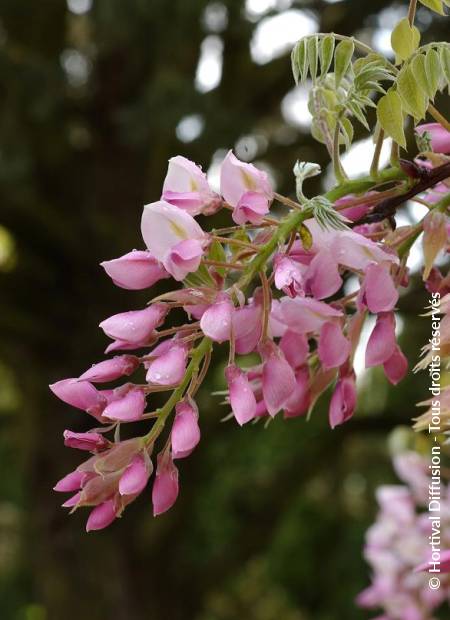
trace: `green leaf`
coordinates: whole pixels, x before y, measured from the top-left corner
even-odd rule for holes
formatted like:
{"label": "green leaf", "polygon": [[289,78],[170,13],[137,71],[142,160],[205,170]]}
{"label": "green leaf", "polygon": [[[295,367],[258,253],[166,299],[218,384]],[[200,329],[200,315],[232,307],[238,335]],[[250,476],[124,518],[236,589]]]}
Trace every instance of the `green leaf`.
{"label": "green leaf", "polygon": [[445,15],[443,4],[442,0],[419,0],[420,3],[435,12],[441,15]]}
{"label": "green leaf", "polygon": [[417,120],[422,119],[425,115],[428,103],[428,99],[424,93],[417,86],[412,67],[407,66],[400,71],[397,80],[397,89],[402,101],[402,106],[405,111]]}
{"label": "green leaf", "polygon": [[358,103],[353,101],[348,104],[348,108],[353,115],[365,128],[369,130],[370,128],[366,119],[365,116],[364,112],[362,108]]}
{"label": "green leaf", "polygon": [[440,52],[441,66],[442,70],[447,82],[447,84],[450,84],[450,47],[442,47]]}
{"label": "green leaf", "polygon": [[378,101],[377,112],[378,121],[385,132],[388,135],[397,143],[404,148],[406,147],[406,143],[403,125],[402,100],[397,92],[391,89]]}
{"label": "green leaf", "polygon": [[309,230],[306,225],[302,223],[300,226],[299,231],[300,237],[303,247],[306,251],[310,250],[313,244],[313,238],[310,231]]}
{"label": "green leaf", "polygon": [[407,18],[405,17],[396,25],[391,35],[391,45],[396,55],[397,59],[401,61],[409,58],[414,51],[418,48],[420,41],[420,31],[414,26],[411,27]]}
{"label": "green leaf", "polygon": [[311,75],[313,82],[315,81],[317,74],[319,56],[318,45],[318,36],[313,36],[308,38],[307,43],[307,53],[309,66]]}
{"label": "green leaf", "polygon": [[306,43],[305,39],[301,39],[294,47],[291,54],[291,58],[292,70],[294,78],[296,85],[299,81],[302,82],[306,79],[307,71],[307,66]]}
{"label": "green leaf", "polygon": [[341,126],[340,127],[340,134],[342,141],[347,151],[350,147],[353,139],[354,130],[351,121],[347,117],[343,117],[340,122]]}
{"label": "green leaf", "polygon": [[344,40],[339,43],[336,48],[335,55],[335,80],[336,88],[338,88],[342,79],[346,73],[350,64],[354,51],[354,45],[353,41],[349,40]]}
{"label": "green leaf", "polygon": [[330,67],[333,57],[334,52],[335,40],[333,35],[329,34],[324,37],[321,42],[320,47],[320,56],[321,72],[321,76],[326,75]]}
{"label": "green leaf", "polygon": [[416,81],[422,91],[428,96],[432,96],[429,82],[427,78],[425,63],[425,57],[423,54],[419,54],[414,57],[411,63],[412,70]]}
{"label": "green leaf", "polygon": [[[226,254],[224,249],[222,245],[219,241],[213,241],[210,245],[209,249],[208,258],[215,261],[226,262]],[[226,274],[226,269],[222,267],[215,267],[215,269],[222,277]]]}
{"label": "green leaf", "polygon": [[429,49],[426,55],[425,62],[426,73],[429,86],[429,91],[428,95],[433,100],[438,88],[440,79],[441,71],[440,60],[438,52],[433,49]]}

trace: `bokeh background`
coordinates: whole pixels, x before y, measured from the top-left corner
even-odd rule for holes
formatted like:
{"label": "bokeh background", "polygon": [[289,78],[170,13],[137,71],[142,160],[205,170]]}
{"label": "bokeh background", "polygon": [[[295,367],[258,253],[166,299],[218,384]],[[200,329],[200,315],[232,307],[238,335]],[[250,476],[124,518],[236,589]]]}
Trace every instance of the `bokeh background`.
{"label": "bokeh background", "polygon": [[[378,372],[358,373],[362,396],[356,419],[332,432],[327,428],[326,399],[322,400],[312,419],[275,420],[266,430],[259,424],[239,429],[236,424],[220,422],[226,411],[209,392],[223,388],[221,351],[199,398],[203,441],[192,456],[180,464],[181,495],[174,509],[155,520],[152,516],[149,490],[127,509],[125,517],[103,532],[84,534],[85,511],[69,516],[59,506],[62,497],[52,492],[53,483],[78,464],[80,456],[62,446],[62,429],[87,430],[91,420],[50,396],[47,385],[60,378],[78,375],[101,356],[107,341],[96,325],[112,313],[144,306],[149,295],[115,289],[98,264],[142,245],[138,228],[142,205],[159,198],[168,158],[179,153],[199,162],[216,181],[219,160],[230,147],[242,158],[267,168],[280,192],[293,194],[292,167],[296,158],[327,164],[325,149],[310,138],[306,90],[293,88],[289,60],[290,47],[301,36],[318,30],[353,34],[383,51],[389,51],[389,31],[407,10],[406,1],[191,0],[0,0],[0,615],[3,620],[279,620],[353,620],[369,617],[354,606],[354,597],[370,577],[361,555],[364,532],[375,513],[374,490],[378,483],[393,481],[386,438],[404,441],[396,426],[407,425],[427,391],[422,377],[410,377],[393,392]],[[400,303],[401,342],[413,365],[427,335],[427,322],[418,317],[426,302],[415,275]],[[343,161],[353,176],[364,171],[372,150],[365,131],[358,127],[353,148]],[[417,18],[424,40],[445,39],[449,22],[420,7]],[[412,208],[402,218],[415,216]]]}

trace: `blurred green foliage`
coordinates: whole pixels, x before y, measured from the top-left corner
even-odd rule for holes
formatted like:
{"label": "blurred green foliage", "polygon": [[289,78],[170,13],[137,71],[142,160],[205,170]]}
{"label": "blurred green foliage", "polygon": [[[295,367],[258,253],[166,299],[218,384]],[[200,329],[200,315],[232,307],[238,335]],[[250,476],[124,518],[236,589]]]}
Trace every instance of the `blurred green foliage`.
{"label": "blurred green foliage", "polygon": [[[154,521],[148,491],[128,509],[124,519],[103,532],[86,536],[82,511],[69,518],[59,506],[62,499],[51,491],[52,484],[78,463],[78,456],[62,446],[62,429],[87,430],[91,421],[52,398],[46,385],[62,377],[75,376],[101,357],[105,342],[96,325],[109,314],[144,305],[147,295],[114,289],[97,264],[142,245],[138,226],[142,204],[158,198],[169,156],[180,153],[208,167],[217,151],[231,148],[246,136],[257,136],[257,159],[271,168],[279,190],[292,194],[292,164],[298,158],[326,163],[325,149],[313,142],[304,128],[287,123],[279,103],[293,86],[287,54],[257,65],[250,56],[250,40],[261,19],[270,18],[290,2],[268,2],[266,15],[249,17],[241,0],[214,2],[203,0],[95,0],[89,12],[76,13],[90,2],[54,0],[0,0],[0,471],[0,613],[2,620],[140,620],[151,618],[158,620],[350,620],[366,617],[354,607],[353,598],[369,579],[360,554],[364,532],[374,513],[373,488],[392,478],[385,438],[398,423],[408,423],[425,389],[420,378],[410,376],[398,390],[389,390],[379,372],[369,374],[357,419],[330,433],[323,401],[310,422],[277,419],[266,429],[260,424],[242,429],[220,420],[226,412],[209,392],[224,387],[220,358],[200,396],[203,441],[193,456],[181,464],[181,496],[174,510]],[[290,3],[316,17],[319,30],[369,37],[382,26],[376,16],[391,5],[383,0],[327,2],[318,0]],[[212,29],[224,41],[223,74],[218,87],[204,94],[194,86],[201,45]],[[426,301],[414,281],[399,305],[406,324],[401,341],[413,363],[427,334],[419,315]],[[194,141],[182,142],[175,130],[181,120],[192,114],[201,116],[205,128]],[[424,40],[445,38],[447,23],[419,9]],[[219,18],[207,21],[205,10]]]}

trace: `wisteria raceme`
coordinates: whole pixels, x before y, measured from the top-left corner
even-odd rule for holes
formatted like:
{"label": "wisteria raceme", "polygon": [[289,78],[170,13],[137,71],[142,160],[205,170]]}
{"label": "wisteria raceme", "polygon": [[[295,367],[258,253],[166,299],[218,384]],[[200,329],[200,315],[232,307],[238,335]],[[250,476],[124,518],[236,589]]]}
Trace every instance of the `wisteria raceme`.
{"label": "wisteria raceme", "polygon": [[[154,447],[174,411],[169,440],[158,456],[152,495],[154,515],[162,514],[173,505],[178,495],[178,470],[173,461],[190,455],[199,442],[201,418],[193,398],[206,372],[214,343],[228,343],[230,360],[225,372],[228,392],[226,399],[239,425],[284,413],[286,419],[310,413],[319,395],[331,387],[329,422],[332,429],[350,419],[357,407],[356,375],[353,366],[362,326],[370,313],[377,317],[365,351],[366,367],[381,366],[392,384],[402,380],[408,364],[395,339],[395,311],[401,288],[406,285],[404,241],[415,232],[413,227],[399,236],[388,224],[359,226],[344,230],[319,226],[306,205],[297,207],[280,220],[267,216],[273,200],[289,205],[293,201],[274,194],[266,174],[229,153],[222,164],[220,197],[210,189],[202,169],[181,156],[170,160],[161,200],[143,207],[142,234],[146,247],[101,264],[114,283],[123,288],[142,289],[170,276],[182,286],[157,298],[145,308],[121,312],[102,321],[99,326],[112,341],[106,352],[128,350],[97,363],[77,377],[56,382],[50,388],[61,400],[92,415],[98,427],[85,433],[64,432],[65,445],[92,453],[91,457],[57,484],[55,490],[76,493],[64,504],[73,510],[81,506],[93,506],[87,525],[88,531],[108,526],[144,489],[153,474],[152,455]],[[434,210],[423,220],[427,287],[438,281],[433,263],[448,244],[447,218],[443,210]],[[229,207],[238,226],[208,233],[201,228],[192,215]],[[337,207],[359,201],[357,216],[370,214],[376,204],[377,191],[366,192],[368,203],[353,194],[335,201]],[[119,428],[123,423],[144,421],[150,428],[136,439],[120,441]],[[186,323],[165,330],[163,325],[173,306],[185,309]],[[152,409],[153,392],[172,391],[164,407]],[[261,363],[246,369],[239,356],[257,352]],[[342,287],[351,275],[359,284],[358,290],[346,295]],[[134,378],[141,367],[145,373],[144,384]],[[114,429],[114,438],[105,438]],[[110,385],[120,379],[123,385]],[[398,183],[403,183],[401,170]]]}
{"label": "wisteria raceme", "polygon": [[432,523],[426,510],[429,499],[430,470],[428,460],[414,452],[404,452],[395,457],[394,466],[397,474],[406,485],[380,486],[377,491],[379,510],[376,521],[367,532],[364,556],[372,570],[372,584],[357,597],[357,604],[364,608],[381,609],[386,620],[435,620],[434,612],[444,601],[448,601],[450,597],[450,490],[448,483],[443,485],[441,494],[440,563],[440,588],[434,590],[429,587],[431,552],[428,538],[432,532]]}

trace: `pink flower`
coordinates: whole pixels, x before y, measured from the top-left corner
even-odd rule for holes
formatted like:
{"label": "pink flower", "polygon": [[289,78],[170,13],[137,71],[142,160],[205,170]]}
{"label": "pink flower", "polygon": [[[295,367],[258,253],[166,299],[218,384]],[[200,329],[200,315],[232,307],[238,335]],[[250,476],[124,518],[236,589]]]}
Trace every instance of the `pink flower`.
{"label": "pink flower", "polygon": [[232,318],[235,342],[236,353],[243,355],[247,354],[255,350],[260,339],[262,326],[262,306],[253,299],[250,303],[240,308],[236,308],[233,313]]}
{"label": "pink flower", "polygon": [[116,391],[116,395],[112,399],[103,411],[103,417],[113,420],[130,422],[141,419],[146,406],[145,392],[140,388],[131,387],[131,389],[123,390],[120,388]]}
{"label": "pink flower", "polygon": [[302,270],[300,265],[286,255],[277,254],[274,258],[274,277],[275,285],[278,289],[283,291],[287,295],[292,298],[298,295],[304,295],[303,276]]}
{"label": "pink flower", "polygon": [[235,365],[229,365],[225,371],[225,376],[228,384],[230,404],[234,415],[237,421],[241,426],[255,417],[256,411],[256,399],[245,373]]}
{"label": "pink flower", "polygon": [[266,173],[258,169],[251,164],[239,161],[230,150],[221,165],[221,193],[227,203],[234,207],[233,218],[236,223],[241,224],[247,221],[258,224],[262,221],[263,216],[269,212],[269,204],[273,197],[273,192]]}
{"label": "pink flower", "polygon": [[109,499],[98,505],[91,511],[86,524],[86,530],[87,532],[104,529],[114,521],[117,515],[114,499]]}
{"label": "pink flower", "polygon": [[153,514],[156,516],[165,512],[170,509],[177,499],[179,490],[178,479],[178,470],[174,464],[171,455],[167,451],[159,454],[157,461],[157,469],[152,491]]}
{"label": "pink flower", "polygon": [[167,256],[165,263],[166,268],[177,281],[183,280],[189,273],[197,271],[200,265],[203,252],[203,245],[198,239],[187,239],[182,241],[181,241],[171,248]]}
{"label": "pink flower", "polygon": [[350,353],[351,346],[349,340],[342,334],[342,325],[332,322],[327,322],[322,327],[318,344],[318,354],[322,365],[325,370],[341,366],[347,359]]}
{"label": "pink flower", "polygon": [[163,191],[161,199],[193,215],[201,213],[203,209],[218,200],[218,196],[210,188],[205,173],[193,162],[182,156],[177,156],[170,159],[167,174],[163,186]]}
{"label": "pink flower", "polygon": [[[345,217],[353,221],[357,221],[366,215],[371,206],[370,204],[361,204],[354,206],[350,206],[344,209],[339,209],[339,213]],[[349,194],[349,195],[342,197],[335,201],[334,205],[340,207],[345,205],[352,201],[357,197],[353,194]],[[369,192],[365,195],[369,197],[373,195],[377,192]]]}
{"label": "pink flower", "polygon": [[308,289],[316,299],[323,299],[329,297],[338,291],[342,284],[342,280],[337,263],[330,250],[326,248],[321,248],[311,261],[306,271],[304,278]]}
{"label": "pink flower", "polygon": [[49,386],[51,391],[64,402],[74,407],[78,408],[87,412],[98,419],[100,416],[106,404],[106,400],[96,389],[92,384],[87,381],[81,381],[74,378],[69,378],[57,382]]}
{"label": "pink flower", "polygon": [[80,376],[78,380],[90,381],[94,383],[100,383],[112,381],[124,376],[132,374],[139,365],[139,360],[137,357],[130,355],[122,355],[95,364]]}
{"label": "pink flower", "polygon": [[305,363],[309,352],[309,345],[307,337],[303,334],[299,334],[287,329],[281,338],[279,345],[286,359],[292,368],[297,368]]}
{"label": "pink flower", "polygon": [[205,311],[202,316],[200,322],[200,326],[204,334],[216,342],[223,342],[230,339],[234,307],[229,297],[225,296],[220,298]]}
{"label": "pink flower", "polygon": [[339,379],[334,390],[330,403],[329,412],[329,422],[332,429],[348,420],[353,415],[356,405],[356,388],[354,375],[352,374],[343,377]]}
{"label": "pink flower", "polygon": [[174,459],[188,457],[200,441],[200,429],[198,423],[198,412],[197,408],[192,402],[182,401],[176,405],[176,413],[171,433],[171,437],[172,455]]}
{"label": "pink flower", "polygon": [[57,482],[53,489],[58,492],[72,492],[80,489],[82,482],[86,475],[86,473],[76,470],[71,472]]}
{"label": "pink flower", "polygon": [[296,381],[294,371],[286,360],[281,350],[277,347],[273,341],[268,341],[260,346],[260,353],[263,360],[262,388],[264,400],[267,406],[267,410],[272,417],[284,406],[295,389]]}
{"label": "pink flower", "polygon": [[388,262],[398,264],[399,260],[397,256],[389,253],[372,241],[359,234],[352,231],[339,231],[335,233],[331,233],[330,250],[336,262],[350,269],[365,271],[368,265],[373,262],[379,263]]}
{"label": "pink flower", "polygon": [[393,312],[387,313],[379,313],[376,324],[369,338],[365,354],[365,366],[367,368],[383,364],[388,361],[394,353],[396,347],[395,330],[395,317]]}
{"label": "pink flower", "polygon": [[134,456],[122,475],[121,475],[118,488],[120,495],[137,495],[142,492],[145,487],[152,472],[152,465],[150,459],[141,453]]}
{"label": "pink flower", "polygon": [[150,287],[161,279],[168,278],[169,275],[160,262],[155,259],[150,252],[134,250],[120,257],[100,263],[116,285],[122,288],[132,290],[138,290]]}
{"label": "pink flower", "polygon": [[264,217],[269,211],[269,206],[267,197],[263,194],[253,191],[249,191],[244,193],[235,207],[232,214],[232,218],[237,224],[242,225],[247,222],[257,225],[261,223]]}
{"label": "pink flower", "polygon": [[383,364],[385,374],[388,379],[393,385],[397,385],[405,376],[407,372],[408,368],[408,362],[405,356],[401,350],[398,345],[396,345],[392,354]]}
{"label": "pink flower", "polygon": [[415,128],[415,130],[421,137],[426,131],[430,137],[432,150],[437,153],[450,153],[450,133],[438,123],[428,123],[420,125]]}
{"label": "pink flower", "polygon": [[366,268],[364,281],[358,296],[358,303],[360,308],[365,305],[372,313],[387,312],[392,310],[397,302],[399,295],[387,268],[376,263],[370,263]]}
{"label": "pink flower", "polygon": [[309,382],[310,380],[308,366],[304,366],[296,371],[296,384],[294,390],[284,406],[284,418],[290,418],[300,416],[306,414],[311,402],[311,397],[309,387]]}
{"label": "pink flower", "polygon": [[185,372],[188,353],[187,345],[174,343],[170,341],[171,345],[168,349],[157,356],[153,361],[149,362],[146,380],[150,383],[161,385],[176,385],[180,383],[183,378]]}
{"label": "pink flower", "polygon": [[141,230],[143,238],[149,250],[156,259],[162,262],[167,271],[177,280],[183,280],[189,273],[197,270],[207,241],[207,236],[191,215],[175,206],[164,201],[158,201],[145,206],[141,223]]}
{"label": "pink flower", "polygon": [[65,430],[63,434],[64,438],[64,446],[92,452],[98,452],[108,447],[109,442],[102,434],[94,432],[79,433],[68,430]]}
{"label": "pink flower", "polygon": [[324,323],[328,322],[330,318],[342,316],[342,312],[334,308],[323,302],[310,298],[295,297],[295,299],[283,298],[281,301],[281,314],[282,318],[289,329],[295,332],[304,334],[319,330]]}
{"label": "pink flower", "polygon": [[127,343],[138,345],[149,339],[156,327],[160,325],[168,312],[168,308],[162,304],[153,304],[142,310],[126,312],[114,315],[101,322],[100,326],[107,336],[113,339]]}

